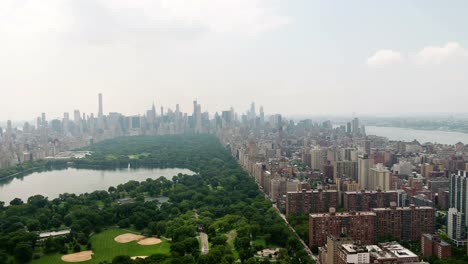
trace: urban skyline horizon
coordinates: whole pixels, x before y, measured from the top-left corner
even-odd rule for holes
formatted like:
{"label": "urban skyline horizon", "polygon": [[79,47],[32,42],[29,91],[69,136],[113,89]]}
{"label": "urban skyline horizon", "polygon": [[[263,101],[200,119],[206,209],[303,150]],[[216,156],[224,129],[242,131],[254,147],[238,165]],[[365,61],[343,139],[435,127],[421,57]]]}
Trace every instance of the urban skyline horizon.
{"label": "urban skyline horizon", "polygon": [[[333,121],[344,118],[345,119],[357,117],[364,118],[430,118],[439,117],[437,118],[447,117],[463,119],[468,118],[468,112],[432,112],[422,111],[420,112],[403,112],[399,113],[391,112],[383,113],[358,113],[354,112],[342,113],[307,113],[285,114],[282,112],[270,112],[269,114],[265,113],[265,116],[269,116],[277,114],[281,114],[283,117],[297,121],[305,119],[315,118],[319,121],[329,119]],[[44,113],[50,120],[63,118],[64,114],[79,110],[83,114],[89,116],[93,115],[97,117],[99,113],[99,103],[94,106],[97,110],[84,111],[80,108],[71,109],[70,111],[64,111],[60,113],[56,111],[52,113],[48,111],[39,111],[36,117],[24,118],[16,118],[8,117],[0,118],[0,125],[4,125],[7,121],[11,121],[14,124],[19,124],[33,121]],[[247,110],[237,110],[241,107],[237,108],[231,105],[222,109],[213,110],[202,109],[202,112],[207,112],[210,114],[220,113],[233,108],[235,113],[241,115],[247,113],[252,103],[256,105],[258,109],[263,106],[259,104],[257,105],[256,101],[250,101],[245,109]],[[144,116],[148,106],[142,106],[143,110],[136,113],[126,113],[119,110],[103,111],[104,115],[114,112],[122,114],[126,116]],[[170,110],[174,111],[178,104],[181,108],[185,105],[177,103],[170,107],[166,107],[163,103],[159,107],[156,99],[147,105],[149,106],[156,105],[157,113],[161,106],[166,110]],[[190,113],[190,111],[180,111],[184,113]],[[198,98],[195,98],[193,101],[198,101]],[[89,102],[85,105],[88,105],[87,109],[89,109]],[[98,98],[100,94],[105,95],[101,93],[98,93]]]}

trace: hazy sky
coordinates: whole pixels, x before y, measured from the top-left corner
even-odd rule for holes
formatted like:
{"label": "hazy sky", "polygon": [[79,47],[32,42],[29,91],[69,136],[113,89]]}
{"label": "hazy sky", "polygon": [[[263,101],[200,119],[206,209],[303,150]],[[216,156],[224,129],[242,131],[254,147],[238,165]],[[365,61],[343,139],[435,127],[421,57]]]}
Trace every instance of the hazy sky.
{"label": "hazy sky", "polygon": [[97,112],[97,93],[104,93],[104,112],[143,113],[154,101],[159,109],[160,105],[172,108],[179,102],[183,111],[191,111],[193,99],[198,98],[203,110],[214,112],[233,107],[238,111],[246,111],[251,101],[264,106],[266,113],[301,114],[369,114],[415,112],[468,112],[468,1],[395,0],[391,1],[232,0],[0,0],[0,120],[31,120],[44,111],[52,118],[77,109],[87,113]]}

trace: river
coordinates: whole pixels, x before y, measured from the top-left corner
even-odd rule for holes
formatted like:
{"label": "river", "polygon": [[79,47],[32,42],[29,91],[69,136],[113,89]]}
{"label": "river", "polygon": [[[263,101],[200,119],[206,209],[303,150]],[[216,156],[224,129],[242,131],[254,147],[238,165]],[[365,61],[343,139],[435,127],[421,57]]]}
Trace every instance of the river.
{"label": "river", "polygon": [[142,168],[136,169],[100,170],[83,169],[67,168],[68,169],[37,172],[21,177],[0,181],[0,201],[4,201],[7,205],[13,198],[20,198],[26,202],[29,197],[38,194],[42,195],[49,198],[49,200],[59,197],[59,194],[68,193],[80,194],[97,190],[108,190],[109,187],[125,183],[131,180],[140,181],[144,181],[148,178],[156,179],[162,176],[168,179],[172,179],[172,177],[180,173],[190,175],[196,174],[192,171],[187,169],[172,168],[158,169],[146,169]]}
{"label": "river", "polygon": [[466,133],[435,130],[419,130],[406,128],[392,127],[386,127],[366,126],[366,135],[374,135],[386,137],[391,140],[410,141],[416,140],[422,143],[429,142],[433,142],[444,144],[455,144],[459,142],[466,144],[468,144],[468,134]]}

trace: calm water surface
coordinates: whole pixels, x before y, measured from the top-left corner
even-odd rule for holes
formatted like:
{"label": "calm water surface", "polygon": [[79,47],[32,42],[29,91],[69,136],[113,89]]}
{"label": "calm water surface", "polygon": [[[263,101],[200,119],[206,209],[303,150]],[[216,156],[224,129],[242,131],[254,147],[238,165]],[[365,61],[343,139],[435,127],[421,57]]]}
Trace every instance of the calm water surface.
{"label": "calm water surface", "polygon": [[392,140],[411,141],[415,140],[415,139],[421,143],[429,142],[433,142],[444,144],[455,144],[459,142],[463,143],[468,144],[468,135],[467,133],[432,130],[428,131],[394,127],[386,127],[366,126],[366,135],[374,135],[386,137]]}
{"label": "calm water surface", "polygon": [[180,173],[190,175],[196,174],[192,171],[187,169],[172,168],[160,169],[142,169],[98,170],[67,168],[63,170],[58,170],[39,172],[35,172],[23,177],[19,178],[8,179],[0,182],[0,200],[8,204],[13,198],[20,198],[24,201],[27,201],[28,197],[39,194],[49,198],[49,200],[56,198],[63,193],[74,193],[78,194],[100,190],[106,190],[111,186],[116,186],[119,184],[125,183],[131,180],[140,181],[144,181],[148,178],[156,179],[162,176],[170,180],[174,176]]}

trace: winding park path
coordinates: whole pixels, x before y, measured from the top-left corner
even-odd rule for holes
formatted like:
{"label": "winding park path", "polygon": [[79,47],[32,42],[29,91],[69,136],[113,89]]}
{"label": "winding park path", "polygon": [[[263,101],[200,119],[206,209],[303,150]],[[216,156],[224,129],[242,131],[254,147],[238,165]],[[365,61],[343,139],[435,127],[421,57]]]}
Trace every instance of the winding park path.
{"label": "winding park path", "polygon": [[204,255],[208,253],[209,249],[208,239],[208,235],[206,233],[202,232],[200,232],[200,237],[202,249],[201,248],[201,253]]}
{"label": "winding park path", "polygon": [[[209,251],[208,235],[205,232],[201,231],[202,230],[201,228],[200,233],[199,231],[201,246],[201,253],[204,255],[208,253]],[[197,212],[196,213],[195,211],[195,216],[198,220],[199,216]]]}

